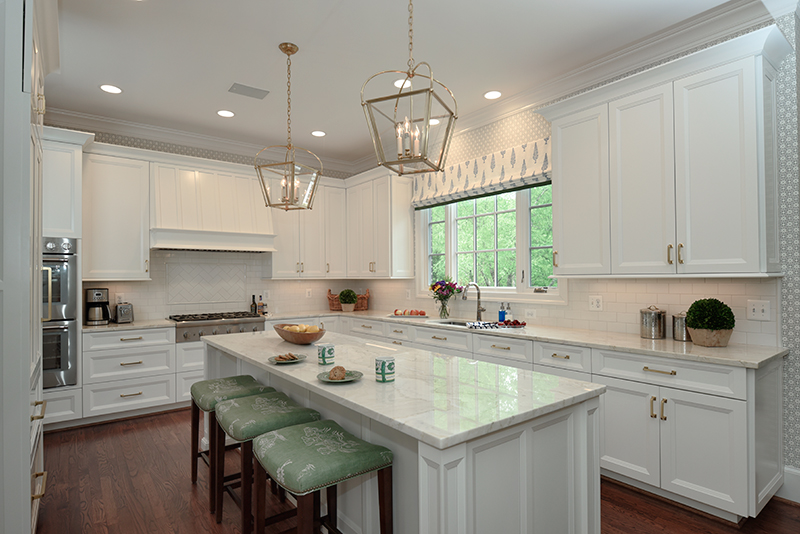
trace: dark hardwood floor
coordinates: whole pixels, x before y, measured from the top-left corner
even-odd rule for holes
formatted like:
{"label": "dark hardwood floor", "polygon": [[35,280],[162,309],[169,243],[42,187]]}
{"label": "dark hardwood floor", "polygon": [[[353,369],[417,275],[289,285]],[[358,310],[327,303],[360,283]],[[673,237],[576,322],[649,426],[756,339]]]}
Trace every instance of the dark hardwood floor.
{"label": "dark hardwood floor", "polygon": [[[40,508],[39,534],[140,533],[234,534],[240,532],[238,509],[226,495],[222,525],[217,525],[207,506],[208,468],[200,466],[197,486],[191,485],[188,456],[190,433],[189,409],[79,429],[44,434],[45,468],[48,472],[47,491]],[[705,517],[610,482],[602,481],[602,533],[607,534],[716,534],[737,533],[760,534],[800,534],[800,506],[773,499],[757,518],[748,520],[739,528]],[[236,452],[230,452],[226,472],[235,472],[238,457]],[[274,534],[295,525],[289,521],[267,531]]]}

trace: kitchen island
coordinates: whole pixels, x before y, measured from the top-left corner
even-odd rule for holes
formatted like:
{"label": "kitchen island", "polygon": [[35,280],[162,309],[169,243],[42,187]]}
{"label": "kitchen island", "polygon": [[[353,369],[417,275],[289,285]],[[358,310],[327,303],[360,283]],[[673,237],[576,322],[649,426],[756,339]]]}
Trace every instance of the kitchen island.
{"label": "kitchen island", "polygon": [[[317,365],[315,345],[299,346],[285,342],[273,331],[205,338],[207,379],[247,373],[340,424],[359,438],[390,448],[394,453],[394,526],[397,533],[482,533],[487,532],[600,533],[600,489],[598,405],[605,386],[422,350],[399,347],[328,332],[322,341],[336,345],[336,364],[365,374],[360,381],[327,385],[316,376],[332,367]],[[339,520],[343,532],[378,532],[377,482],[374,475],[339,485]],[[396,381],[380,384],[374,380],[374,357],[393,354],[396,361]],[[277,365],[268,362],[268,358],[291,351],[309,357],[300,363]]]}

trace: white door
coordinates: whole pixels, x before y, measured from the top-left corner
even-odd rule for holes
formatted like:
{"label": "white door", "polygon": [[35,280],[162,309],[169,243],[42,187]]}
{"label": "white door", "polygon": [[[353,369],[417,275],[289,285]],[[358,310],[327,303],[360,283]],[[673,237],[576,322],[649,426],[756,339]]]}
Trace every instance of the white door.
{"label": "white door", "polygon": [[608,106],[605,104],[552,121],[553,187],[553,234],[554,274],[610,274],[609,174],[608,159]]}
{"label": "white door", "polygon": [[125,158],[88,154],[83,155],[83,279],[108,281],[123,280],[149,280],[149,162]]}
{"label": "white door", "polygon": [[272,277],[276,279],[283,278],[298,278],[300,274],[300,245],[299,216],[297,211],[287,211],[269,208],[273,210],[272,221],[275,234],[274,244],[276,251],[272,253]]}
{"label": "white door", "polygon": [[326,274],[326,261],[325,218],[326,204],[324,200],[323,187],[319,185],[315,194],[320,196],[313,201],[313,210],[298,210],[301,253],[300,257],[301,265],[301,277],[312,278],[324,278]]}
{"label": "white door", "polygon": [[392,273],[392,202],[390,177],[386,176],[373,181],[372,186],[373,210],[374,248],[372,271],[372,276],[389,278]]}
{"label": "white door", "polygon": [[759,182],[755,65],[755,59],[751,57],[678,80],[674,84],[675,109],[676,211],[678,246],[681,262],[678,266],[678,273],[759,272]]}
{"label": "white door", "polygon": [[612,274],[674,274],[676,269],[673,116],[672,83],[667,84],[609,103],[609,147]]}
{"label": "white door", "polygon": [[348,237],[347,247],[348,253],[347,263],[348,277],[374,277],[372,270],[374,262],[375,233],[373,217],[373,206],[372,181],[347,189]]}
{"label": "white door", "polygon": [[663,407],[664,420],[660,420],[661,432],[661,487],[666,490],[742,516],[748,516],[747,422],[746,401],[730,399],[666,388],[661,388],[659,402],[665,400]]}
{"label": "white door", "polygon": [[42,180],[43,184],[42,193],[42,203],[43,235],[49,237],[58,237],[81,238],[82,207],[81,203],[82,169],[82,147],[78,145],[51,141],[43,141]]}
{"label": "white door", "polygon": [[607,385],[607,390],[600,398],[600,467],[658,487],[660,483],[659,419],[658,415],[659,387],[635,382],[615,379],[592,374],[592,382]]}
{"label": "white door", "polygon": [[320,187],[323,193],[325,208],[324,212],[325,224],[326,274],[327,278],[345,278],[347,274],[347,245],[348,241],[347,226],[347,201],[345,189],[330,187]]}

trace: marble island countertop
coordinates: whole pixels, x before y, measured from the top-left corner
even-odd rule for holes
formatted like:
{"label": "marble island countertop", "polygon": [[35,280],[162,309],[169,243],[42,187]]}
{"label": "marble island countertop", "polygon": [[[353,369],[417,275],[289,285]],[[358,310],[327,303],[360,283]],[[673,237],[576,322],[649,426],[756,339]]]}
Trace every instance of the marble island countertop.
{"label": "marble island countertop", "polygon": [[[372,344],[361,338],[328,332],[321,341],[335,344],[335,365],[362,372],[364,376],[358,381],[339,384],[327,384],[317,379],[318,373],[330,371],[332,365],[322,366],[317,363],[317,350],[314,345],[300,346],[283,341],[275,332],[269,330],[264,332],[237,334],[203,339],[207,346],[221,351],[267,371],[271,374],[301,386],[313,393],[344,406],[439,449],[443,449],[596,397],[604,392],[605,386],[488,363],[411,348],[394,349]],[[380,355],[394,355],[396,363],[396,381],[388,383],[375,382],[374,359]],[[276,365],[268,362],[269,358],[289,351],[309,357],[300,363]]]}
{"label": "marble island countertop", "polygon": [[[315,316],[323,317],[337,315],[379,320],[395,323],[465,331],[477,334],[555,343],[562,343],[585,347],[602,349],[699,362],[756,369],[777,358],[786,356],[790,350],[779,347],[737,344],[730,344],[725,348],[699,346],[689,342],[682,342],[666,339],[652,340],[629,334],[536,325],[531,325],[516,329],[468,329],[462,326],[439,324],[436,317],[418,318],[411,316],[390,316],[390,312],[369,310],[360,312],[345,313],[341,312],[327,312],[296,314],[281,314],[270,318],[270,320]],[[462,319],[468,321],[473,319]]]}

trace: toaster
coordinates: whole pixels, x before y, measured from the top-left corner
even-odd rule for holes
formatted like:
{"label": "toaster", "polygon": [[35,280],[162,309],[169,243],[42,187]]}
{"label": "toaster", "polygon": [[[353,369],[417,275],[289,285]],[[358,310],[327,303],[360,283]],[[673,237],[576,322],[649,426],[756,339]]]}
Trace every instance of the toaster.
{"label": "toaster", "polygon": [[131,323],[134,321],[134,317],[132,304],[128,303],[122,303],[116,305],[116,323]]}

